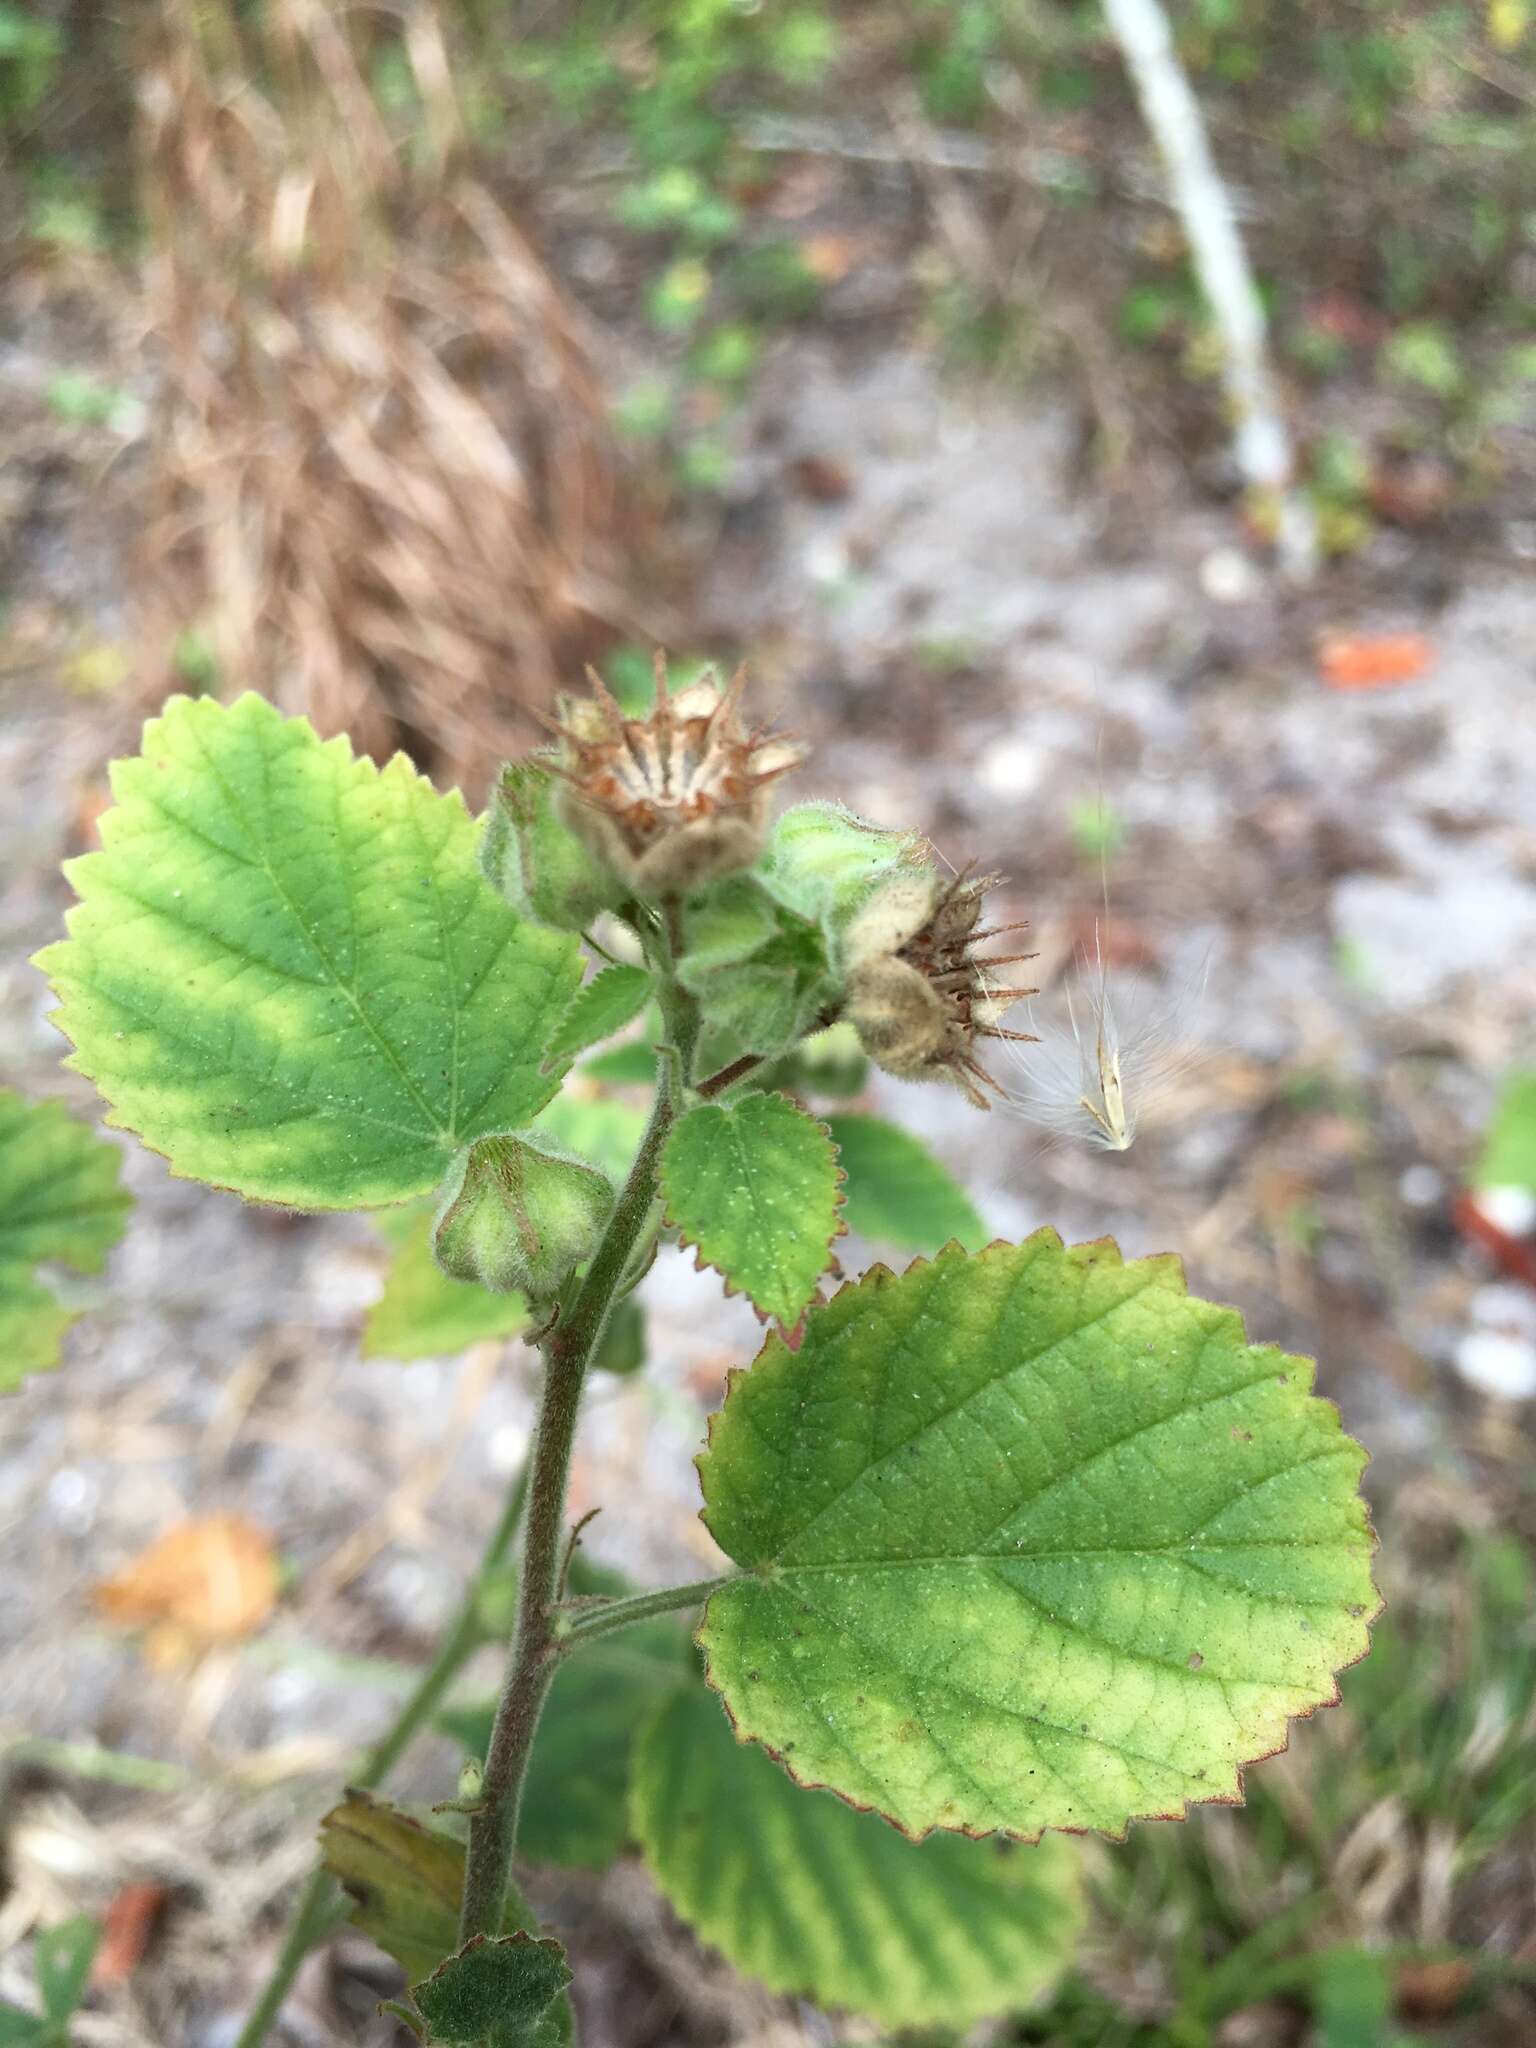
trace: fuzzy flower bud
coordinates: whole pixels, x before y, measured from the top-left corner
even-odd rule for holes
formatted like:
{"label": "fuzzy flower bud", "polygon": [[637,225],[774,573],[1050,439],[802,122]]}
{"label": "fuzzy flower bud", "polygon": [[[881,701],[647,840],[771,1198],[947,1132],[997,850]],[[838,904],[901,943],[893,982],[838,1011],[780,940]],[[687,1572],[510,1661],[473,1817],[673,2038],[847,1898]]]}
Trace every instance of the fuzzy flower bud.
{"label": "fuzzy flower bud", "polygon": [[537,757],[508,765],[503,771],[487,815],[480,862],[488,881],[514,908],[534,922],[574,931],[584,931],[600,911],[615,908],[623,899],[624,889],[593,857],[584,843],[554,812],[555,780],[548,763]]}
{"label": "fuzzy flower bud", "polygon": [[887,1071],[903,1079],[944,1079],[958,1085],[978,1108],[991,1106],[984,1089],[998,1085],[975,1058],[977,1038],[1020,1039],[1028,1036],[1002,1027],[1000,1018],[1025,991],[997,987],[989,978],[990,969],[1031,955],[979,962],[972,950],[977,943],[1020,925],[978,930],[983,895],[998,877],[944,879],[933,867],[903,869],[878,885],[850,921],[844,935],[845,1017],[854,1027],[865,1052]]}
{"label": "fuzzy flower bud", "polygon": [[434,1233],[434,1251],[439,1266],[451,1276],[500,1292],[522,1291],[535,1301],[550,1297],[575,1267],[592,1255],[615,1200],[612,1185],[599,1169],[512,1136],[484,1138],[460,1154],[443,1186]]}
{"label": "fuzzy flower bud", "polygon": [[750,866],[764,846],[772,784],[802,758],[798,746],[741,726],[738,709],[746,671],[739,671],[723,694],[709,672],[673,697],[668,692],[664,658],[657,653],[655,706],[648,719],[627,718],[594,671],[588,671],[594,697],[564,704],[558,728],[565,748],[555,772],[561,779],[557,813],[604,867],[637,896],[690,895],[715,879]]}

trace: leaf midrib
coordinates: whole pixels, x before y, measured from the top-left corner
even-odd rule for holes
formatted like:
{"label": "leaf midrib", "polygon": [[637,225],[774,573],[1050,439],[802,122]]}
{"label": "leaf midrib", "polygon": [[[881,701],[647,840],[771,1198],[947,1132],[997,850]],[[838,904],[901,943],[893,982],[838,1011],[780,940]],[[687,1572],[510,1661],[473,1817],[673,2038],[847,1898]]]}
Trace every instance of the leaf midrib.
{"label": "leaf midrib", "polygon": [[[783,1234],[766,1221],[756,1185],[759,1177],[752,1159],[743,1143],[741,1118],[728,1110],[722,1110],[731,1147],[752,1209],[754,1237],[767,1245],[767,1263],[772,1269],[781,1302],[794,1294],[785,1265],[779,1256],[777,1246]],[[777,1112],[769,1112],[768,1119],[759,1129],[773,1133],[776,1149],[780,1125]],[[781,1312],[778,1305],[764,1301],[760,1304],[775,1313]],[[759,1300],[758,1290],[752,1286],[749,1290],[754,1300]],[[767,1182],[770,1187],[777,1185],[776,1177]]]}
{"label": "leaf midrib", "polygon": [[[1355,1533],[1343,1528],[1333,1536],[1305,1538],[1263,1538],[1250,1541],[1184,1541],[1163,1545],[1137,1545],[1040,1550],[1026,1549],[885,1557],[851,1557],[845,1560],[783,1563],[776,1566],[778,1576],[788,1578],[803,1575],[834,1575],[851,1571],[966,1566],[1121,1558],[1182,1558],[1228,1551],[1328,1549]],[[1328,1451],[1319,1457],[1342,1455],[1342,1451]]]}
{"label": "leaf midrib", "polygon": [[[347,999],[362,1026],[438,1137],[450,1135],[453,1125],[444,1126],[392,1043],[386,1038],[347,979],[343,977],[325,945],[309,925],[264,850],[263,836],[254,831],[242,804],[207,745],[197,722],[189,718],[185,723],[209,773],[218,784],[249,841],[259,849],[259,869],[336,987]],[[270,812],[271,757],[264,735],[252,728]],[[320,749],[339,807],[340,797],[333,762]],[[152,793],[146,799],[160,815],[176,823],[175,817]],[[448,990],[450,1006],[457,1015],[452,989]]]}
{"label": "leaf midrib", "polygon": [[[1005,1370],[969,1387],[949,1406],[920,1420],[912,1430],[863,1465],[802,1524],[780,1541],[783,1551],[802,1540],[812,1528],[857,1489],[870,1474],[895,1459],[911,1445],[965,1409],[973,1401],[1003,1385],[1021,1371],[1035,1365],[1061,1347],[1139,1300],[1148,1291],[1161,1283],[1155,1273],[1144,1278],[1136,1288],[1039,1347],[1012,1359]],[[1177,1415],[1195,1412],[1202,1402],[1137,1427],[1120,1438],[1098,1446],[1079,1465],[1050,1476],[1041,1494],[1101,1456]],[[1208,1399],[1214,1402],[1262,1381],[1258,1378],[1239,1389],[1228,1389]],[[1040,1497],[1039,1493],[1010,1507],[1010,1516]],[[1018,1277],[1021,1283],[1034,1263],[1033,1259]],[[1002,1318],[1002,1310],[993,1320],[993,1332]],[[847,1337],[847,1328],[836,1333],[839,1338]],[[783,1457],[782,1447],[774,1446]]]}

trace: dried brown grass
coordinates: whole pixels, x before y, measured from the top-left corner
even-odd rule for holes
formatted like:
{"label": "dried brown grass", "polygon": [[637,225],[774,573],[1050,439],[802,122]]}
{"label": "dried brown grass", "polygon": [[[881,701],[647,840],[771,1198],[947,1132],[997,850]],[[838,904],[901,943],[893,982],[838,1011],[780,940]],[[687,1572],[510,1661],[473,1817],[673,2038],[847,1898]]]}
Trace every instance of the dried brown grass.
{"label": "dried brown grass", "polygon": [[[322,0],[269,0],[259,29],[239,26],[231,0],[159,0],[140,71],[139,164],[151,245],[147,274],[147,325],[161,367],[138,573],[150,692],[176,686],[176,636],[194,628],[211,644],[223,691],[252,687],[380,757],[402,744],[438,776],[480,790],[498,756],[527,738],[527,716],[613,636],[669,637],[653,531],[610,440],[605,404],[579,318],[511,214],[466,167],[448,52],[431,0],[392,10],[339,10]],[[368,53],[383,34],[399,36],[424,113],[408,148],[389,130],[368,87]]]}

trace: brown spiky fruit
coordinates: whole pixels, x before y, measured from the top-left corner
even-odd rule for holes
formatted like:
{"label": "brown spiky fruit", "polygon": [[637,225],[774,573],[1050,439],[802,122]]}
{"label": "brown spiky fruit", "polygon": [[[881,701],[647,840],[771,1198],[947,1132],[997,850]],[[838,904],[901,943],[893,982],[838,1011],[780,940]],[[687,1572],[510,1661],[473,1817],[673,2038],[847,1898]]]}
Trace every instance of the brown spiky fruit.
{"label": "brown spiky fruit", "polygon": [[668,689],[665,658],[657,652],[655,706],[647,719],[627,717],[594,670],[587,670],[593,696],[563,703],[556,726],[565,748],[554,769],[562,784],[557,806],[562,818],[606,867],[642,898],[690,894],[711,881],[752,864],[765,844],[772,785],[802,759],[802,750],[788,739],[743,726],[739,713],[746,672],[740,669],[723,692],[709,670],[674,696]]}
{"label": "brown spiky fruit", "polygon": [[991,970],[1035,957],[1028,954],[978,960],[973,949],[980,942],[1024,927],[1020,923],[979,930],[984,893],[1002,878],[995,876],[945,878],[932,868],[902,871],[880,886],[850,922],[845,938],[846,1014],[871,1059],[898,1078],[947,1080],[959,1086],[976,1107],[990,1107],[987,1090],[999,1087],[975,1055],[977,1038],[1027,1041],[1031,1035],[1006,1028],[999,1020],[1017,999],[1037,991],[999,986]]}

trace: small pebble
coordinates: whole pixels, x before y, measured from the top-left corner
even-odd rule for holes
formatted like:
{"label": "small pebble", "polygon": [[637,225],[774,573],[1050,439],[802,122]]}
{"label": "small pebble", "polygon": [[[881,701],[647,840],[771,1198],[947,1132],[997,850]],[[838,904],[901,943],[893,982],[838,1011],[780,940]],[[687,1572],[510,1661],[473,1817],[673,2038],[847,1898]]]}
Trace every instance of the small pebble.
{"label": "small pebble", "polygon": [[1001,796],[1018,797],[1033,791],[1040,782],[1047,767],[1047,751],[1035,744],[1021,739],[1003,740],[986,751],[977,767],[977,778],[988,791]]}
{"label": "small pebble", "polygon": [[1218,548],[1205,557],[1200,566],[1200,582],[1207,596],[1217,602],[1229,604],[1241,603],[1252,598],[1260,587],[1261,580],[1255,567],[1241,551],[1234,548]]}
{"label": "small pebble", "polygon": [[1401,1176],[1399,1183],[1400,1198],[1406,1206],[1417,1209],[1433,1208],[1442,1198],[1444,1191],[1443,1177],[1435,1168],[1424,1162],[1419,1162],[1407,1168]]}
{"label": "small pebble", "polygon": [[1511,1401],[1523,1401],[1536,1394],[1536,1345],[1525,1339],[1484,1328],[1467,1333],[1456,1347],[1455,1362],[1457,1370],[1467,1382],[1485,1394]]}

